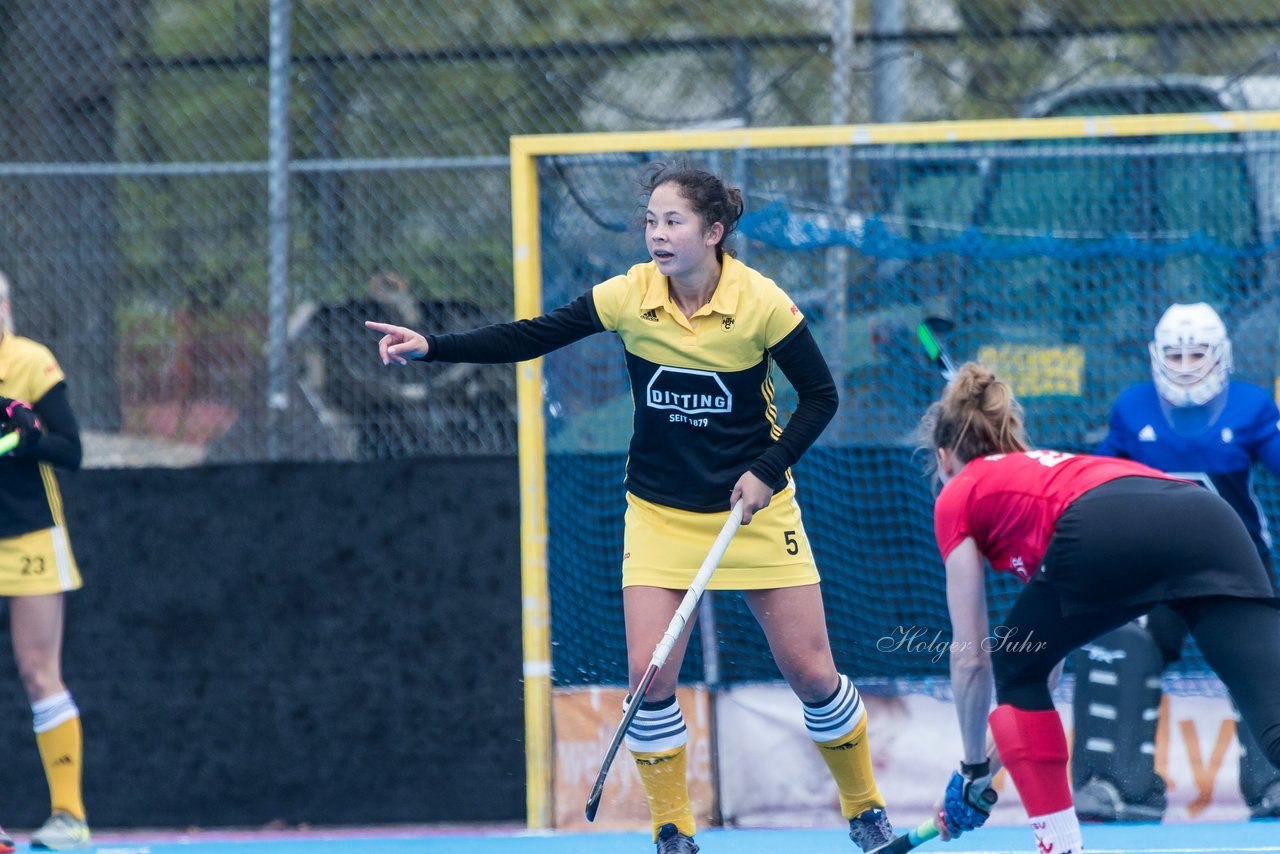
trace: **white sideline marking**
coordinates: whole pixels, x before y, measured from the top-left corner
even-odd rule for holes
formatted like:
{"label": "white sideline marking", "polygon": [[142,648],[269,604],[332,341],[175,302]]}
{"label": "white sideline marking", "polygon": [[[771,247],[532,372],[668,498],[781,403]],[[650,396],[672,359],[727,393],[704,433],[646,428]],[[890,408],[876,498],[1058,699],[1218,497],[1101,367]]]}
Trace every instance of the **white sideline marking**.
{"label": "white sideline marking", "polygon": [[[1280,852],[1280,846],[1243,846],[1233,845],[1228,848],[1221,845],[1213,845],[1208,847],[1178,848],[1161,847],[1151,848],[1132,848],[1118,849],[1087,847],[1087,854],[1217,854],[1230,851],[1234,854],[1244,854],[1251,852]],[[1026,854],[1026,847],[1003,849],[986,849],[979,851],[956,852],[958,854]]]}

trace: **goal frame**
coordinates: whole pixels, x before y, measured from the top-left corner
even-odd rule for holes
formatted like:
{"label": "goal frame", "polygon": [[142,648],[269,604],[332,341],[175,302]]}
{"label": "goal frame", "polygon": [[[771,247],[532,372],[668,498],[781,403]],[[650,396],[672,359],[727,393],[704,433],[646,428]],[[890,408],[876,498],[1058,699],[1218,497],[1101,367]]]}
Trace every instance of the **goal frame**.
{"label": "goal frame", "polygon": [[[1012,119],[876,124],[574,134],[520,135],[510,137],[510,171],[512,210],[514,306],[517,320],[543,314],[537,158],[552,155],[698,151],[779,148],[859,147],[883,144],[989,142],[1074,138],[1079,139],[1181,134],[1217,134],[1280,130],[1280,111],[1225,112]],[[542,395],[542,358],[520,363],[517,368],[518,454],[520,492],[522,633],[525,726],[527,826],[534,831],[553,827],[554,743],[552,728],[552,694],[550,608],[547,575],[546,439]]]}

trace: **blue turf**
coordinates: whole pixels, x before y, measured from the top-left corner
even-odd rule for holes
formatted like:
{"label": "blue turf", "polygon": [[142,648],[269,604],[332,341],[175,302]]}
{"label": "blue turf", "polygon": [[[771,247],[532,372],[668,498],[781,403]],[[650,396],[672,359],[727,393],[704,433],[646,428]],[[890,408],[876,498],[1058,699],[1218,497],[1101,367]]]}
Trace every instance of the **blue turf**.
{"label": "blue turf", "polygon": [[[361,832],[242,835],[220,838],[135,834],[105,836],[93,847],[97,854],[332,854],[406,854],[422,852],[429,854],[573,854],[647,854],[654,850],[645,833],[536,834],[522,833],[449,835],[436,830],[382,835]],[[1280,821],[1250,822],[1183,823],[1162,825],[1086,825],[1084,838],[1089,854],[1128,852],[1135,854],[1228,854],[1280,852]],[[701,831],[696,838],[704,854],[857,854],[857,850],[839,830],[753,830],[712,828]],[[932,840],[916,850],[923,854],[1035,854],[1030,830],[1021,826],[987,827],[948,843]]]}

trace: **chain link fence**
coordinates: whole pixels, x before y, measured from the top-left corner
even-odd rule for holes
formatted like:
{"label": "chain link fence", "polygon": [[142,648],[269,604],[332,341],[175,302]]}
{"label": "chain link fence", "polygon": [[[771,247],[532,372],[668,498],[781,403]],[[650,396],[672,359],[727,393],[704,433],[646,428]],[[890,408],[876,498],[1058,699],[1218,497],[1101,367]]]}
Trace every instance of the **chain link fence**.
{"label": "chain link fence", "polygon": [[1126,80],[1193,80],[1231,109],[1280,105],[1280,11],[1272,1],[1141,0],[1113,5],[1061,0],[769,0],[739,6],[602,0],[501,0],[472,4],[392,0],[12,0],[0,6],[0,265],[12,278],[17,331],[49,344],[62,361],[86,436],[89,465],[182,465],[265,460],[366,459],[431,454],[509,454],[515,447],[514,375],[506,365],[385,370],[360,319],[383,318],[435,331],[473,325],[512,316],[508,137],[517,134],[986,118],[1035,114],[1064,93],[1092,87],[1096,97],[1074,101],[1097,113],[1202,108],[1145,90],[1140,104]]}

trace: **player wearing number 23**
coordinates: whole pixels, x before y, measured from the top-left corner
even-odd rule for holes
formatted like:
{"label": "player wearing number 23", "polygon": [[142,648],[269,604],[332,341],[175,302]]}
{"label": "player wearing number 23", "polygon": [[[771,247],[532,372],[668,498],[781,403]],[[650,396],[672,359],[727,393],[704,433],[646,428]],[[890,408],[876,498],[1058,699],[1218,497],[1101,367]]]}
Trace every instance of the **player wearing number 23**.
{"label": "player wearing number 23", "polygon": [[[891,840],[892,833],[872,771],[863,703],[851,681],[836,670],[828,638],[817,570],[800,515],[790,469],[826,426],[837,408],[836,385],[801,312],[778,285],[734,258],[727,244],[743,210],[742,194],[709,172],[682,164],[658,163],[647,169],[640,184],[646,197],[644,236],[651,259],[595,286],[568,305],[536,318],[489,326],[465,333],[425,336],[406,328],[371,322],[368,327],[383,334],[379,347],[383,364],[404,364],[411,359],[452,362],[508,362],[532,359],[595,333],[614,332],[622,343],[634,401],[634,421],[627,465],[622,582],[631,690],[644,678],[651,655],[735,502],[744,502],[743,527],[730,543],[709,587],[742,590],[784,675],[804,706],[805,725],[836,781],[852,839],[868,851]],[[687,627],[648,691],[625,737],[650,801],[654,841],[660,854],[696,852],[694,817],[686,781],[686,726],[674,691],[689,637]],[[777,420],[772,372],[775,363],[795,388],[799,402],[784,428]]]}
{"label": "player wearing number 23", "polygon": [[[950,671],[963,745],[962,762],[943,795],[944,834],[955,835],[985,822],[991,775],[1003,762],[1021,797],[1041,851],[1076,854],[1082,850],[1080,826],[1072,804],[1065,734],[1050,693],[1065,654],[1163,603],[1180,613],[1206,659],[1225,684],[1271,763],[1280,766],[1280,683],[1270,676],[1280,670],[1280,616],[1268,574],[1240,517],[1225,500],[1198,485],[1130,460],[1030,449],[1020,407],[1008,386],[983,366],[966,362],[922,419],[920,434],[941,487],[934,508],[935,534],[944,561],[951,628]],[[983,561],[996,571],[1014,573],[1026,583],[1010,610],[993,630],[987,611]],[[986,739],[988,724],[996,751],[989,756]],[[993,687],[997,706],[989,709]]]}
{"label": "player wearing number 23", "polygon": [[[82,733],[78,709],[61,676],[61,652],[64,618],[64,594],[83,585],[69,543],[60,491],[52,468],[77,469],[82,457],[78,426],[70,404],[63,372],[47,347],[13,333],[8,280],[0,274],[0,433],[18,432],[19,442],[11,454],[0,458],[0,595],[8,598],[12,644],[17,667],[32,710],[34,731],[51,796],[51,817],[31,838],[31,848],[61,850],[88,846],[90,839],[81,792]],[[0,830],[0,851],[13,851],[12,840]]]}

